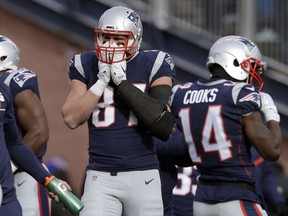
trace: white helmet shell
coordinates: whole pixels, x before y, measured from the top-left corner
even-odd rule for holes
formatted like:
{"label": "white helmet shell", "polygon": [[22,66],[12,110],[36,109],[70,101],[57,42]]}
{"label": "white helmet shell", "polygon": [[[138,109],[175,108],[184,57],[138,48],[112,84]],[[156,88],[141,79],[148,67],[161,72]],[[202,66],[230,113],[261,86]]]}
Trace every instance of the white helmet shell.
{"label": "white helmet shell", "polygon": [[[128,54],[128,57],[133,55],[139,51],[141,45],[142,39],[143,29],[141,20],[138,14],[133,10],[126,7],[121,6],[117,6],[109,9],[103,13],[99,20],[99,26],[95,30],[95,39],[96,53],[99,59],[101,51],[107,50],[107,46],[104,45],[105,41],[105,35],[124,35],[128,37],[127,42],[124,46],[123,51]],[[109,47],[112,48],[114,47]]]}
{"label": "white helmet shell", "polygon": [[18,67],[20,59],[20,51],[18,47],[13,41],[6,37],[2,35],[0,35],[0,71],[10,69],[13,67]]}
{"label": "white helmet shell", "polygon": [[242,81],[247,79],[250,74],[241,67],[241,63],[245,60],[252,58],[256,59],[263,63],[264,66],[267,63],[262,62],[262,56],[256,44],[255,44],[250,40],[244,37],[235,35],[226,36],[219,39],[213,44],[209,52],[209,53],[206,65],[208,68],[214,64],[220,65],[226,72],[228,74],[233,78],[237,80]]}

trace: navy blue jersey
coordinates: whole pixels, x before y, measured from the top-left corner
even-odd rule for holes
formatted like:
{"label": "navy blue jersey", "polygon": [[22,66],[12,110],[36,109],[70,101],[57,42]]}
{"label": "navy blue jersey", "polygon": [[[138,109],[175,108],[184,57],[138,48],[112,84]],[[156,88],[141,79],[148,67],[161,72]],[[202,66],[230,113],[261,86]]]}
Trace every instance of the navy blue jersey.
{"label": "navy blue jersey", "polygon": [[[89,135],[89,163],[88,168],[101,171],[116,172],[136,170],[143,170],[157,168],[158,164],[153,143],[152,136],[147,133],[143,128],[139,127],[136,118],[129,108],[125,105],[117,93],[115,86],[111,80],[105,90],[102,96],[90,117],[88,121]],[[161,77],[166,76],[174,78],[175,74],[174,65],[170,55],[160,51],[142,51],[131,60],[127,62],[127,68],[126,72],[127,80],[147,94],[151,83]],[[86,84],[88,90],[98,79],[98,60],[94,51],[90,51],[75,55],[70,63],[69,70],[69,77],[71,80],[76,79]]]}
{"label": "navy blue jersey", "polygon": [[0,183],[2,187],[3,191],[3,198],[2,205],[4,205],[11,202],[16,200],[16,192],[14,186],[14,176],[11,169],[10,156],[7,148],[6,145],[4,134],[4,130],[5,124],[13,123],[13,121],[15,121],[14,117],[13,100],[10,92],[9,87],[4,84],[0,76]]}
{"label": "navy blue jersey", "polygon": [[193,205],[194,197],[196,192],[199,173],[196,167],[195,166],[191,166],[189,167],[179,167],[177,168],[178,178],[178,182],[176,186],[173,191],[173,204],[174,216],[192,216],[193,214]]}
{"label": "navy blue jersey", "polygon": [[[170,216],[177,215],[176,212],[180,215],[179,213],[178,198],[174,199],[173,193],[173,189],[180,184],[182,184],[182,180],[179,179],[183,177],[178,171],[178,179],[177,181],[177,171],[185,168],[176,167],[176,165],[181,166],[188,166],[187,169],[192,169],[192,162],[190,158],[188,150],[188,146],[185,142],[184,138],[178,127],[174,126],[173,130],[169,139],[165,142],[159,139],[155,138],[156,147],[157,155],[160,165],[160,172],[161,182],[162,196],[164,208],[164,216]],[[190,175],[189,177],[184,179],[183,185],[186,185],[188,179],[190,179]],[[187,192],[187,202],[191,201],[189,200],[190,196],[188,194],[190,194],[190,188],[188,193]],[[192,203],[189,204],[192,205]]]}
{"label": "navy blue jersey", "polygon": [[11,166],[11,162],[10,155],[14,162],[16,162],[17,166],[24,170],[34,177],[39,183],[44,183],[46,177],[52,176],[48,171],[46,171],[38,161],[31,149],[27,146],[21,141],[20,136],[14,114],[13,100],[10,89],[4,82],[5,77],[0,75],[0,183],[2,187],[3,191],[3,200],[2,205],[12,202],[16,200],[16,192],[14,186],[14,176],[12,172]]}
{"label": "navy blue jersey", "polygon": [[[17,94],[25,90],[32,90],[38,97],[40,100],[40,96],[37,77],[35,73],[27,69],[23,68],[15,68],[17,69],[10,70],[6,72],[3,76],[5,80],[5,84],[9,86],[12,94],[13,99],[15,98]],[[42,147],[42,148],[37,155],[37,158],[42,162],[43,157],[45,154],[47,147],[47,146]],[[21,137],[25,136],[25,135],[27,131],[26,131],[22,128],[18,124],[21,135]],[[15,116],[18,116],[16,115],[17,109],[17,107],[15,107]],[[17,117],[16,120],[17,122]]]}
{"label": "navy blue jersey", "polygon": [[[170,101],[173,114],[179,119],[178,123],[184,135],[186,143],[188,143],[190,156],[194,164],[196,164],[200,175],[199,180],[205,181],[230,182],[241,182],[253,186],[255,185],[255,168],[251,159],[251,155],[250,151],[251,145],[245,135],[244,129],[241,123],[241,117],[260,110],[261,105],[260,96],[257,90],[251,85],[243,83],[236,83],[221,79],[213,79],[208,81],[200,80],[195,83],[187,83],[181,86],[177,86],[173,88],[174,95],[172,96]],[[221,187],[202,185],[198,185],[195,200],[213,203],[218,202],[223,202],[231,200],[244,199],[254,201],[259,203],[259,196],[251,190],[245,188],[229,186]]]}

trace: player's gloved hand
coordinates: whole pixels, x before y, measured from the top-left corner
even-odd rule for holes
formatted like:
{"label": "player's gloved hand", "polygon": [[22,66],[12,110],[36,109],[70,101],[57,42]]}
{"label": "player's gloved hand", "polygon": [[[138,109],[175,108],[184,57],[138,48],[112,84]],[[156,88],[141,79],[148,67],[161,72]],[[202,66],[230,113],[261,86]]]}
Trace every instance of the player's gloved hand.
{"label": "player's gloved hand", "polygon": [[[98,61],[98,67],[99,71],[97,75],[98,79],[96,83],[90,87],[90,91],[94,94],[98,96],[101,96],[103,93],[106,87],[110,81],[111,77],[110,73],[111,67],[111,65],[100,61],[99,59]],[[104,61],[106,61],[109,56],[109,52],[107,52],[103,51],[101,54],[102,56]],[[106,42],[103,46],[109,47],[109,43]]]}
{"label": "player's gloved hand", "polygon": [[98,61],[98,65],[99,71],[97,76],[99,79],[100,80],[107,85],[108,85],[108,82],[109,84],[111,78],[110,74],[111,66],[110,64],[104,63],[100,61]]}
{"label": "player's gloved hand", "polygon": [[[127,68],[126,60],[124,60],[116,63],[112,63],[111,66],[111,76],[114,83],[118,86],[122,81],[127,79],[126,76],[126,66]],[[115,52],[113,58],[113,62],[121,60],[125,55],[124,51],[120,51],[122,52]],[[112,46],[118,45],[113,43],[112,43]],[[119,45],[122,46],[124,45]]]}
{"label": "player's gloved hand", "polygon": [[261,101],[262,105],[261,107],[261,111],[264,115],[266,122],[268,122],[272,120],[279,122],[280,122],[280,115],[278,113],[277,107],[276,107],[272,98],[268,93],[260,92]]}

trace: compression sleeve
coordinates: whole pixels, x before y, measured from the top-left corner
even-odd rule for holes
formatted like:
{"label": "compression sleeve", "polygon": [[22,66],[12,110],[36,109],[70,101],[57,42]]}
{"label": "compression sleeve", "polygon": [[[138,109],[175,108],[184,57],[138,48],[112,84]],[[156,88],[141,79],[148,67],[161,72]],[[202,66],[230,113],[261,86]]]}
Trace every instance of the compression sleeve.
{"label": "compression sleeve", "polygon": [[33,178],[37,180],[39,183],[44,184],[45,180],[45,177],[49,177],[53,175],[47,171],[38,160],[37,158],[31,149],[25,144],[21,141],[19,135],[18,130],[16,124],[16,122],[9,122],[4,125],[5,137],[6,144],[11,158],[16,164],[19,168],[25,171],[30,174]]}
{"label": "compression sleeve", "polygon": [[165,103],[159,101],[154,98],[149,96],[142,92],[142,91],[126,80],[123,80],[118,86],[117,90],[122,99],[128,107],[132,110],[134,114],[137,118],[140,124],[150,131],[151,135],[152,135],[162,140],[167,140],[171,133],[175,121],[174,117],[171,113],[167,111],[167,107]]}
{"label": "compression sleeve", "polygon": [[172,92],[171,91],[172,88],[170,86],[166,85],[156,85],[158,86],[154,86],[149,89],[149,95],[154,98],[160,101],[165,104],[168,104],[169,98],[170,97]]}

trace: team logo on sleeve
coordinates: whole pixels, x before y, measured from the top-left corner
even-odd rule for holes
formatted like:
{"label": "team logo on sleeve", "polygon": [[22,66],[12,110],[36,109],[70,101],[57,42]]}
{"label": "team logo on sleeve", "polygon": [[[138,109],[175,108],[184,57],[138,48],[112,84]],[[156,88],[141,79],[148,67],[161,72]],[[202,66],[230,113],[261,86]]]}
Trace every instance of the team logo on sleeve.
{"label": "team logo on sleeve", "polygon": [[245,96],[238,101],[240,102],[251,101],[255,103],[260,107],[260,95],[258,93],[254,92],[252,93],[251,93]]}
{"label": "team logo on sleeve", "polygon": [[167,54],[168,56],[169,57],[165,58],[165,60],[170,66],[170,67],[172,71],[175,65],[172,58],[169,54]]}
{"label": "team logo on sleeve", "polygon": [[37,75],[29,71],[24,71],[19,73],[17,73],[19,74],[14,77],[13,78],[14,82],[15,81],[21,88],[27,80],[31,78],[36,76]]}

